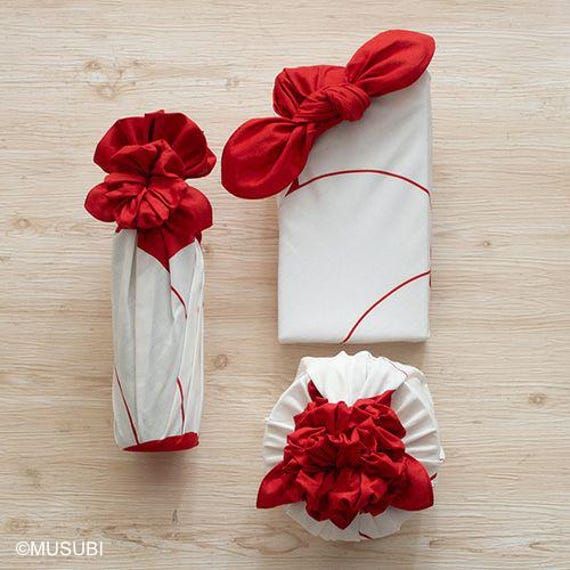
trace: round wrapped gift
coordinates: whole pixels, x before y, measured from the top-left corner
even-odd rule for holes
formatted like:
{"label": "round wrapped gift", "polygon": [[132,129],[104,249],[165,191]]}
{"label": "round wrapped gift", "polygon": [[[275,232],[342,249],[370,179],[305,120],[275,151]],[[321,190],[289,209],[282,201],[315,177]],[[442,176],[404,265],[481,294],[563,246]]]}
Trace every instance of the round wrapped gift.
{"label": "round wrapped gift", "polygon": [[[264,508],[287,503],[287,513],[310,533],[327,540],[357,541],[384,537],[397,532],[414,511],[429,507],[433,502],[433,484],[444,458],[432,400],[424,375],[415,368],[364,352],[351,356],[343,352],[332,358],[302,358],[295,380],[279,399],[266,421],[266,428],[263,444],[263,459],[270,470],[263,481],[258,498],[258,507]],[[343,517],[342,505],[352,508],[363,503],[366,492],[367,502],[353,517]],[[347,486],[345,472],[361,486],[356,491]],[[369,470],[373,462],[375,469],[384,475],[376,478]],[[315,488],[317,497],[307,497],[306,488]],[[368,445],[373,453],[362,453],[362,445]],[[298,441],[309,442],[304,448]]]}

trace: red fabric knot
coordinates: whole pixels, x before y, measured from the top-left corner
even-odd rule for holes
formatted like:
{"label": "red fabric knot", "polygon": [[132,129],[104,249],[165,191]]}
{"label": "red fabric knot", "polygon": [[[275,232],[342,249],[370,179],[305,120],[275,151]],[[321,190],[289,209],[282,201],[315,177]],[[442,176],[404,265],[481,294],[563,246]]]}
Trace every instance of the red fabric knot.
{"label": "red fabric knot", "polygon": [[89,213],[99,220],[108,222],[115,221],[118,229],[138,229],[138,246],[157,258],[167,268],[169,258],[182,248],[190,243],[212,224],[212,212],[210,202],[199,190],[188,185],[184,179],[202,177],[209,173],[215,164],[215,156],[208,147],[204,134],[196,124],[183,114],[158,112],[118,120],[107,132],[97,146],[94,160],[107,174],[103,182],[91,189],[86,198],[85,207]]}
{"label": "red fabric knot", "polygon": [[292,184],[303,170],[314,143],[321,134],[344,120],[353,121],[361,119],[371,99],[408,87],[421,77],[431,61],[435,48],[434,39],[427,35],[403,30],[390,30],[377,35],[358,49],[345,67],[340,66],[320,65],[285,69],[276,77],[273,95],[273,106],[278,116],[249,120],[237,129],[226,142],[222,157],[222,184],[231,193],[241,198],[259,199],[277,194]]}
{"label": "red fabric knot", "polygon": [[320,396],[311,381],[308,392],[313,399],[302,412],[295,417],[295,430],[288,435],[283,458],[264,478],[259,489],[257,504],[258,508],[269,508],[289,503],[306,502],[306,512],[317,521],[329,520],[341,529],[346,528],[359,513],[369,513],[374,516],[381,514],[390,506],[406,510],[421,510],[433,505],[433,489],[429,475],[421,463],[406,452],[402,439],[406,432],[394,410],[390,407],[393,390],[374,397],[357,400],[352,407],[343,402],[333,403]]}
{"label": "red fabric knot", "polygon": [[172,211],[176,209],[189,187],[181,177],[183,170],[182,161],[165,140],[159,140],[141,146],[133,145],[124,147],[113,156],[112,161],[114,170],[106,176],[103,183],[109,207],[113,209],[113,216],[119,228],[138,229],[144,230],[159,226],[168,220]]}
{"label": "red fabric knot", "polygon": [[305,99],[292,119],[296,122],[316,122],[336,120],[342,120],[355,121],[360,119],[370,104],[370,99],[367,93],[356,85],[346,82],[340,85],[331,85],[318,90]]}

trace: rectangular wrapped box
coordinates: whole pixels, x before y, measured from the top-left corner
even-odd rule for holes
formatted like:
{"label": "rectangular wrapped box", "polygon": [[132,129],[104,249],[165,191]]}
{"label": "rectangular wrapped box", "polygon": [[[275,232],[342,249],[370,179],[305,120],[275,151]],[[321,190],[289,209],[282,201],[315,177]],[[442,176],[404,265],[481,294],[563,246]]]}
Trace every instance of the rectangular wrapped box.
{"label": "rectangular wrapped box", "polygon": [[373,99],[362,121],[342,123],[322,134],[313,147],[307,163],[296,184],[281,193],[279,200],[279,218],[278,329],[280,342],[364,343],[390,341],[423,341],[429,337],[430,248],[431,131],[430,78],[426,71],[420,79],[407,88]]}

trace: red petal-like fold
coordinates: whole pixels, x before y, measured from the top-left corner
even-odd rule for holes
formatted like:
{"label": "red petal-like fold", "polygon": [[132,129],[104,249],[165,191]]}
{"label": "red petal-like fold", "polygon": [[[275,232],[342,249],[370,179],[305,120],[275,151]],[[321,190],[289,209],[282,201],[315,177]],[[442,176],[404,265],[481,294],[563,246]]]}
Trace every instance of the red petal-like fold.
{"label": "red petal-like fold", "polygon": [[117,120],[109,130],[105,134],[97,146],[95,152],[93,160],[99,166],[106,172],[112,172],[112,165],[111,161],[114,155],[126,146],[137,145],[143,145],[149,143],[149,122],[146,116],[139,116],[135,117],[130,117]]}
{"label": "red petal-like fold", "polygon": [[410,511],[416,511],[428,508],[432,506],[434,502],[433,486],[428,473],[424,466],[417,460],[411,456],[406,454],[405,459],[406,466],[404,484],[402,489],[399,493],[393,500],[392,505],[397,508]]}
{"label": "red petal-like fold", "polygon": [[92,188],[87,195],[84,206],[87,211],[94,217],[99,220],[105,222],[111,222],[115,220],[115,215],[114,206],[107,196],[108,189],[106,183],[101,183]]}
{"label": "red petal-like fold", "polygon": [[159,111],[142,116],[130,117],[116,121],[103,137],[97,146],[93,161],[107,172],[111,172],[113,168],[112,158],[126,146],[141,146],[156,141],[164,140],[180,158],[183,165],[182,178],[196,178],[204,176],[210,172],[216,161],[215,156],[208,147],[205,137],[199,126],[182,113],[166,113]]}
{"label": "red petal-like fold", "polygon": [[313,400],[314,401],[320,398],[322,398],[322,396],[312,380],[311,379],[308,383],[307,387],[308,393],[312,401]]}
{"label": "red petal-like fold", "polygon": [[287,119],[268,118],[266,119],[255,119],[246,123],[233,133],[225,147],[222,156],[222,184],[231,193],[241,198],[254,199],[264,198],[275,194],[287,187],[304,167],[315,137],[314,132],[304,124],[297,124]]}
{"label": "red petal-like fold", "polygon": [[299,487],[295,483],[296,476],[294,472],[287,472],[284,468],[283,464],[279,463],[271,470],[267,474],[262,481],[258,492],[257,503],[257,508],[270,508],[287,504],[298,502],[302,499]]}
{"label": "red petal-like fold", "polygon": [[162,226],[138,232],[138,247],[156,258],[168,271],[169,265],[169,259],[182,248],[191,243],[206,229],[212,225],[212,207],[207,197],[194,187],[188,186],[187,191],[176,209],[173,210],[169,218]]}
{"label": "red petal-like fold", "polygon": [[181,113],[159,114],[155,119],[153,137],[157,139],[163,139],[167,141],[180,158],[184,166],[182,178],[199,178],[209,174],[216,162],[216,157],[208,147],[204,134],[197,124]]}
{"label": "red petal-like fold", "polygon": [[368,93],[372,97],[376,97],[408,87],[418,79],[427,68],[433,56],[435,49],[435,42],[431,36],[415,32],[403,30],[390,30],[379,34],[367,42],[357,50],[346,67],[346,74],[348,81],[354,83]]}

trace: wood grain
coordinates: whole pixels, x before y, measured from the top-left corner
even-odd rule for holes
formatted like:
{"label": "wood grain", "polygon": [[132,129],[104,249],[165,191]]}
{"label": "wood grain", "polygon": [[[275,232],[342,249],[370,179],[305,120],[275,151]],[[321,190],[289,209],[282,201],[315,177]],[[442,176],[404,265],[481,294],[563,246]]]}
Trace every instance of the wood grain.
{"label": "wood grain", "polygon": [[[0,431],[0,566],[7,568],[264,568],[357,569],[570,568],[570,401],[569,397],[570,333],[570,120],[570,11],[565,0],[389,2],[385,0],[231,1],[4,0],[0,6],[4,34],[0,49],[1,124],[0,155],[0,334]],[[218,156],[229,133],[246,118],[269,113],[272,78],[283,66],[345,62],[355,48],[378,31],[393,26],[427,31],[437,37],[438,53],[432,65],[435,147],[432,337],[425,345],[397,344],[365,347],[377,353],[422,367],[430,379],[447,454],[435,508],[416,517],[394,538],[355,545],[329,544],[309,536],[279,510],[255,511],[254,499],[263,468],[259,457],[264,417],[291,379],[302,354],[331,355],[333,346],[280,346],[276,340],[276,213],[273,201],[239,202],[219,187],[219,167],[200,185],[213,200],[217,225],[205,235],[207,274],[206,343],[206,401],[201,446],[188,454],[132,455],[117,451],[112,438],[111,385],[110,257],[112,229],[89,218],[81,207],[86,192],[102,175],[90,161],[95,143],[117,117],[163,108],[188,112],[204,129]],[[99,560],[18,558],[13,551],[19,539],[102,539],[105,553]]]}

